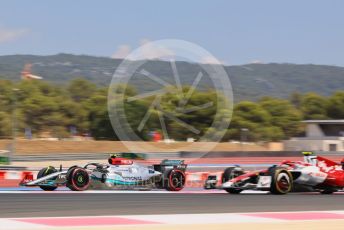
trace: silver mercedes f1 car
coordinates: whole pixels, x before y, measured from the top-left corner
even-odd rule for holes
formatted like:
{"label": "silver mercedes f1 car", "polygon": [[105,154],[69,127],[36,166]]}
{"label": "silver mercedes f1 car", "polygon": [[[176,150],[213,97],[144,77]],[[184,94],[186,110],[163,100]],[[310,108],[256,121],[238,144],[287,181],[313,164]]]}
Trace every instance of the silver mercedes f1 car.
{"label": "silver mercedes f1 car", "polygon": [[46,191],[52,191],[61,186],[65,186],[74,191],[83,191],[89,189],[128,189],[149,190],[154,188],[161,189],[165,189],[169,191],[181,191],[184,187],[186,178],[185,173],[187,166],[183,160],[163,160],[160,164],[149,166],[145,166],[135,163],[131,160],[123,158],[118,158],[115,154],[108,159],[108,164],[89,163],[82,167],[77,166],[73,166],[66,170],[62,170],[62,166],[60,166],[60,170],[56,170],[54,167],[50,166],[42,169],[38,172],[37,179],[33,180],[32,176],[28,176],[20,182],[20,186],[37,186]]}

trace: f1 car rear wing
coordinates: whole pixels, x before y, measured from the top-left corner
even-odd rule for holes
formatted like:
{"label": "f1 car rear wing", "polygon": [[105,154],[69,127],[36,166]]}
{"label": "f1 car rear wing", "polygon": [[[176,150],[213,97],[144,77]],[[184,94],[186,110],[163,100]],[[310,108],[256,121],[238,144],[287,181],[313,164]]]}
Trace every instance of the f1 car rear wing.
{"label": "f1 car rear wing", "polygon": [[154,169],[154,170],[162,172],[166,172],[168,170],[173,169],[177,169],[181,170],[185,172],[187,167],[187,164],[184,163],[184,160],[175,160],[163,159],[161,163],[157,165],[153,165]]}
{"label": "f1 car rear wing", "polygon": [[182,165],[184,164],[184,160],[174,160],[164,159],[160,164],[160,165],[171,166],[178,165]]}

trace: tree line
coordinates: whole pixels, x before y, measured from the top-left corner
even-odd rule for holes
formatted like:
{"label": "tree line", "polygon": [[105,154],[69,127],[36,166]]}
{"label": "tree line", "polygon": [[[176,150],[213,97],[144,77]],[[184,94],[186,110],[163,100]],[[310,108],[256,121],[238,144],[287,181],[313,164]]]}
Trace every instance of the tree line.
{"label": "tree line", "polygon": [[[245,138],[249,141],[276,141],[300,135],[304,132],[304,126],[301,121],[305,119],[344,119],[344,91],[338,91],[329,96],[323,96],[316,93],[293,93],[289,99],[284,99],[269,97],[264,97],[256,101],[241,101],[233,105],[233,115],[227,108],[216,109],[219,95],[212,89],[201,91],[194,89],[185,108],[188,112],[178,110],[181,97],[171,89],[167,89],[165,94],[160,98],[160,104],[159,108],[151,106],[156,97],[152,96],[135,100],[124,100],[124,107],[126,120],[138,136],[145,140],[150,140],[152,131],[163,133],[160,121],[162,110],[176,119],[165,118],[165,125],[170,139],[185,140],[190,137],[197,139],[202,136],[205,132],[209,132],[216,136],[218,130],[209,128],[213,122],[216,115],[217,120],[231,119],[231,123],[224,136],[222,141],[235,140],[240,140],[245,129]],[[18,131],[18,136],[24,136],[24,130],[29,131],[33,137],[38,137],[44,133],[49,133],[52,137],[61,138],[67,138],[73,135],[87,135],[97,139],[117,140],[118,138],[112,127],[108,114],[108,88],[98,86],[84,79],[75,79],[64,85],[53,84],[43,81],[25,81],[15,82],[7,80],[0,80],[0,138],[12,138],[13,117]],[[115,86],[109,89],[120,95],[124,94],[126,99],[133,98],[138,94],[133,87]],[[143,127],[137,128],[148,110],[151,115]],[[198,110],[189,109],[197,106],[201,106],[210,102],[211,106]],[[180,121],[200,131],[196,133],[182,125]],[[190,86],[183,86],[184,96],[190,90]]]}

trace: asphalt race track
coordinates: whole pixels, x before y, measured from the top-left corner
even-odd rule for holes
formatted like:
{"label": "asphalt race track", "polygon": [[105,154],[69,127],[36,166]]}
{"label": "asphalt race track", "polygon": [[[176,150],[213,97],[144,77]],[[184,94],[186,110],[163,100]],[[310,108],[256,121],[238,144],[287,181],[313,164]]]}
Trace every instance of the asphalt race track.
{"label": "asphalt race track", "polygon": [[83,216],[106,215],[164,214],[203,213],[226,213],[272,211],[310,211],[333,210],[343,210],[343,194],[323,195],[313,193],[309,194],[290,194],[286,195],[252,194],[231,195],[222,193],[204,194],[152,193],[107,193],[103,194],[91,193],[61,193],[47,192],[45,193],[25,193],[21,194],[9,193],[0,194],[0,200],[1,210],[0,217],[35,217],[58,216]]}

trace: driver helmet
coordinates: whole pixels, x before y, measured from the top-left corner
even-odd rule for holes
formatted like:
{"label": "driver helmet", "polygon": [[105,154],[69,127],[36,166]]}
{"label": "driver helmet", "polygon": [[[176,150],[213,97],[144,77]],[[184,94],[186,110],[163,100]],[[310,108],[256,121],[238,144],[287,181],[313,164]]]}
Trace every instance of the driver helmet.
{"label": "driver helmet", "polygon": [[316,165],[317,163],[317,156],[315,155],[313,151],[303,151],[302,153],[304,156],[304,160],[307,164],[308,163],[312,165]]}

